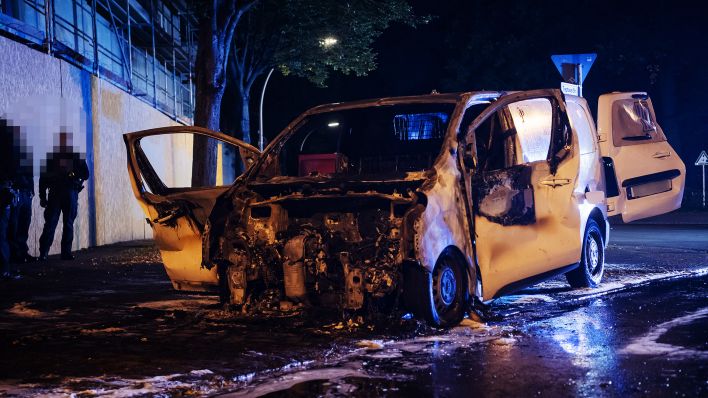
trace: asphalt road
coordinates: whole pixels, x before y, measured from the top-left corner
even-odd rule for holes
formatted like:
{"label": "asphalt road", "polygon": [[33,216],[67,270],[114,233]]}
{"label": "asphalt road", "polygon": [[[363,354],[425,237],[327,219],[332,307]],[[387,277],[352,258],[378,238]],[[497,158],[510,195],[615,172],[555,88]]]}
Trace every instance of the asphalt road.
{"label": "asphalt road", "polygon": [[708,396],[708,226],[621,225],[613,228],[604,284],[596,289],[570,290],[561,277],[492,302],[482,319],[467,319],[451,330],[433,330],[412,319],[387,319],[376,322],[342,318],[337,314],[316,313],[287,317],[274,314],[259,319],[222,310],[214,297],[183,295],[172,291],[160,264],[159,256],[149,243],[140,242],[82,251],[78,263],[51,261],[26,267],[24,279],[0,284],[0,395],[161,396],[208,395],[251,396],[548,396]]}
{"label": "asphalt road", "polygon": [[708,252],[708,225],[657,225],[635,224],[627,224],[611,228],[611,243],[616,246],[624,246],[690,249]]}

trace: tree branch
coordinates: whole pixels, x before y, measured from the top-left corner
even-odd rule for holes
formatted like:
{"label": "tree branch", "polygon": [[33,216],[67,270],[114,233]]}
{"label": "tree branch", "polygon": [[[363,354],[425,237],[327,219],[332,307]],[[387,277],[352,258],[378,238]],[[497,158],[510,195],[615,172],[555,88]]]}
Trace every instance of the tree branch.
{"label": "tree branch", "polygon": [[[226,26],[225,32],[224,43],[232,43],[235,32],[236,27],[239,21],[243,15],[247,12],[256,4],[261,0],[250,0],[240,7],[236,9],[235,15],[233,17]],[[225,45],[224,48],[224,62],[227,62],[231,47],[230,45]],[[233,0],[234,4],[238,0]]]}
{"label": "tree branch", "polygon": [[211,18],[210,23],[211,27],[211,31],[215,33],[216,32],[218,31],[218,25],[217,18],[219,9],[218,4],[219,4],[219,0],[212,0],[211,6],[211,11],[210,15],[207,16]]}

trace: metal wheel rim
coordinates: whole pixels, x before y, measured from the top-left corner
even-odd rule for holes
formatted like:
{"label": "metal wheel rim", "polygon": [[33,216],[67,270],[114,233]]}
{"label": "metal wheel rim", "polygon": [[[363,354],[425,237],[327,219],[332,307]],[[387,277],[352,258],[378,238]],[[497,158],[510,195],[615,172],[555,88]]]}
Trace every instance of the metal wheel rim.
{"label": "metal wheel rim", "polygon": [[450,306],[453,302],[455,298],[456,294],[456,282],[454,273],[452,269],[447,266],[443,271],[440,276],[440,297],[442,301],[445,306]]}
{"label": "metal wheel rim", "polygon": [[586,243],[586,257],[587,267],[590,274],[594,277],[599,273],[601,266],[601,257],[599,245],[596,238],[593,234],[589,234]]}

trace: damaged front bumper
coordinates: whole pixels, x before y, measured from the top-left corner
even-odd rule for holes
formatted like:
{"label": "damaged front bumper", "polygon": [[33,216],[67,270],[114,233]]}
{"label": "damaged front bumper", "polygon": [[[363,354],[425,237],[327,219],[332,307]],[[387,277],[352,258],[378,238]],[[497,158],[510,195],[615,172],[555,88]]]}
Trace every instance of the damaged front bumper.
{"label": "damaged front bumper", "polygon": [[414,262],[413,225],[424,207],[424,197],[415,191],[423,181],[401,181],[397,183],[380,184],[365,191],[348,186],[341,185],[326,189],[307,186],[294,192],[282,186],[267,185],[251,186],[234,197],[229,210],[211,221],[207,230],[218,230],[219,234],[205,239],[205,267],[218,267],[220,277],[225,279],[224,294],[232,304],[243,304],[264,291],[278,290],[283,301],[343,309],[357,310],[369,305],[395,301],[403,286],[402,264]]}

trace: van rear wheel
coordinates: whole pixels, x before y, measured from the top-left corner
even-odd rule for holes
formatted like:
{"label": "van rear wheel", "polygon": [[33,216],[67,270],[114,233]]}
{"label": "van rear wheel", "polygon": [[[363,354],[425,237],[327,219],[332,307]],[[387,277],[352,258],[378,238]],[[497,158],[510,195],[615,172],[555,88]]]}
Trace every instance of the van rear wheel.
{"label": "van rear wheel", "polygon": [[594,287],[599,285],[603,275],[604,271],[605,252],[604,251],[604,241],[602,233],[596,221],[592,219],[588,219],[583,242],[580,265],[577,268],[565,274],[568,282],[573,288]]}

